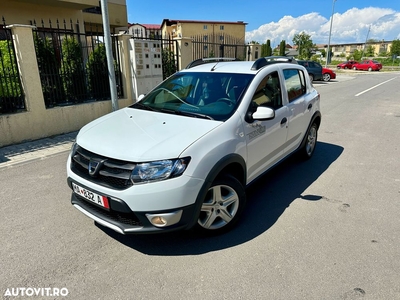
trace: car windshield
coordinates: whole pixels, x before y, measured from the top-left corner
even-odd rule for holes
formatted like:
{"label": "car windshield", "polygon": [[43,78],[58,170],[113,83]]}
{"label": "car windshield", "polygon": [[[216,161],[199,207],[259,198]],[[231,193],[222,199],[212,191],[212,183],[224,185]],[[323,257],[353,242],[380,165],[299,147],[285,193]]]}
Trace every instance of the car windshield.
{"label": "car windshield", "polygon": [[130,108],[143,109],[192,117],[209,119],[221,121],[225,121],[233,114],[240,102],[244,92],[255,75],[250,74],[218,73],[185,72],[181,72],[173,75],[155,88],[139,102],[131,106]]}

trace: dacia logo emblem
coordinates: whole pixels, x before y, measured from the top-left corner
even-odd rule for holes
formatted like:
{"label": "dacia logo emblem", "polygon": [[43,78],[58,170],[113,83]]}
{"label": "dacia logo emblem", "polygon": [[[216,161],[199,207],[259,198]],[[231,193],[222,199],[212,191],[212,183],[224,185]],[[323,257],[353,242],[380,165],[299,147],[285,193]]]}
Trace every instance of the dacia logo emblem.
{"label": "dacia logo emblem", "polygon": [[93,177],[97,176],[99,173],[100,169],[102,166],[105,160],[95,159],[96,158],[91,158],[89,162],[89,166],[88,167],[89,171],[89,175],[91,175]]}

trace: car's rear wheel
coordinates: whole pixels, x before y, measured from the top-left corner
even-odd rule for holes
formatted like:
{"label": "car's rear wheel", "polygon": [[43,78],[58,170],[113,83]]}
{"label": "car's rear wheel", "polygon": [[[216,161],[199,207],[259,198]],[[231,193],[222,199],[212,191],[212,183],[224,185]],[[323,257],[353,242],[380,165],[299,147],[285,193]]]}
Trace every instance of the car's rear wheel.
{"label": "car's rear wheel", "polygon": [[313,74],[309,74],[310,81],[313,82],[314,80],[314,75]]}
{"label": "car's rear wheel", "polygon": [[354,65],[353,70],[357,70],[357,69]]}
{"label": "car's rear wheel", "polygon": [[324,75],[323,73],[323,80],[326,82],[330,81],[331,77],[329,73],[325,73]]}
{"label": "car's rear wheel", "polygon": [[211,234],[219,234],[227,231],[232,228],[239,218],[244,209],[246,201],[246,196],[244,187],[237,179],[232,176],[227,176],[227,175],[216,179],[208,190],[204,199],[201,207],[197,225],[198,229],[204,233]]}
{"label": "car's rear wheel", "polygon": [[311,158],[315,150],[316,144],[317,143],[318,127],[316,123],[313,123],[308,130],[308,131],[305,138],[306,139],[302,149],[301,150],[301,154],[303,157],[307,159]]}

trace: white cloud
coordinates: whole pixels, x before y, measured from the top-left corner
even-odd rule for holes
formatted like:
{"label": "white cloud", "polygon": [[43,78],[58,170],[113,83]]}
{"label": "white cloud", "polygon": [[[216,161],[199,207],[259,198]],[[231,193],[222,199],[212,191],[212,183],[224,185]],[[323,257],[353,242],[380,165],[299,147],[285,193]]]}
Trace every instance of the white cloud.
{"label": "white cloud", "polygon": [[[400,13],[393,10],[373,7],[368,7],[363,9],[353,8],[342,14],[335,13],[333,19],[331,43],[363,43],[366,39],[387,40],[400,39]],[[294,35],[303,32],[308,33],[315,44],[328,44],[330,25],[330,21],[317,13],[313,12],[296,18],[289,16],[285,16],[278,21],[265,24],[252,31],[246,32],[246,42],[255,41],[261,43],[265,43],[268,38],[271,42],[272,46],[277,46],[282,39],[291,45]]]}

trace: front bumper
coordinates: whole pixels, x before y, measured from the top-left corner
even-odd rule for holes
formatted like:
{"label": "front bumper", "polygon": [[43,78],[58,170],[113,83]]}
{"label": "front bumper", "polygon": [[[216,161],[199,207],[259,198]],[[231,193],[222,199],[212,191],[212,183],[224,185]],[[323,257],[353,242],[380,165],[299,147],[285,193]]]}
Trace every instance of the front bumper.
{"label": "front bumper", "polygon": [[[195,205],[192,205],[171,210],[144,212],[132,212],[129,208],[122,200],[117,201],[110,199],[110,209],[108,210],[98,206],[73,193],[72,192],[71,199],[72,205],[84,214],[98,223],[113,230],[122,234],[127,234],[152,233],[163,232],[187,229],[193,226],[195,222],[193,222],[197,210]],[[150,221],[152,217],[163,216],[172,218],[178,222],[170,226],[160,227],[154,226]]]}

